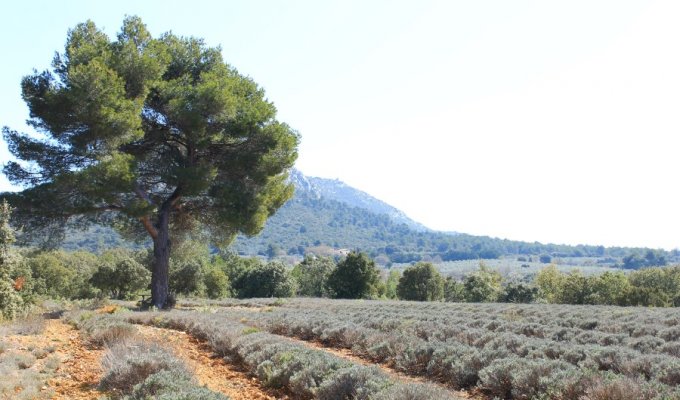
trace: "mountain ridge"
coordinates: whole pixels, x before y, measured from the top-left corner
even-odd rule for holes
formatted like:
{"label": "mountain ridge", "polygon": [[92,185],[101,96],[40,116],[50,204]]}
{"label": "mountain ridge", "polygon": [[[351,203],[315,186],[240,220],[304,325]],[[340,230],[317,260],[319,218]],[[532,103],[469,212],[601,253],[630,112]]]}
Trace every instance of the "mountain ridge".
{"label": "mountain ridge", "polygon": [[[503,256],[521,259],[526,256],[548,255],[554,257],[591,257],[611,265],[630,254],[642,254],[649,249],[581,245],[573,246],[524,242],[458,233],[454,234],[431,230],[412,220],[394,207],[338,180],[309,177],[294,169],[289,178],[296,188],[293,197],[268,219],[261,233],[251,238],[240,236],[229,246],[232,251],[244,256],[260,255],[269,257],[288,256],[299,258],[310,253],[340,256],[350,250],[365,251],[383,265],[394,263],[408,263],[416,261],[450,261],[476,259],[491,259]],[[96,225],[83,232],[70,231],[61,247],[69,250],[86,249],[96,252],[114,246],[135,247],[150,245],[125,242],[112,228]],[[680,251],[663,252],[668,260],[680,260]]]}
{"label": "mountain ridge", "polygon": [[392,220],[396,223],[403,223],[415,230],[420,231],[433,231],[433,230],[407,216],[404,212],[389,204],[365,192],[350,186],[338,179],[331,179],[308,176],[296,169],[292,169],[289,179],[295,186],[296,190],[303,190],[318,197],[323,197],[330,200],[334,200],[352,206],[368,210],[375,213],[387,215]]}

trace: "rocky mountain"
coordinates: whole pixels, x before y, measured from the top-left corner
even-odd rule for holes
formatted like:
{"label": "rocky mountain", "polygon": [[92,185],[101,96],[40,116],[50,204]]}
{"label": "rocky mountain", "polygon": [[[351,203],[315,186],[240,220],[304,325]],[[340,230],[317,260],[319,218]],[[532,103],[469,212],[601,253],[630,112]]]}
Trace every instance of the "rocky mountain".
{"label": "rocky mountain", "polygon": [[290,181],[294,183],[297,193],[305,192],[307,196],[332,200],[345,204],[351,207],[357,207],[376,214],[386,215],[395,223],[400,224],[404,224],[410,228],[419,231],[429,231],[430,229],[408,217],[404,212],[360,190],[354,188],[337,179],[328,179],[316,177],[308,177],[298,170],[294,169],[290,175]]}
{"label": "rocky mountain", "polygon": [[[296,189],[293,198],[268,220],[262,232],[253,238],[238,237],[231,246],[232,250],[242,255],[285,256],[300,257],[309,253],[333,255],[341,255],[350,250],[359,250],[367,252],[381,264],[410,262],[422,260],[443,261],[496,258],[501,256],[550,255],[554,257],[574,257],[621,258],[630,254],[643,254],[644,249],[614,248],[605,248],[601,246],[572,246],[522,242],[495,238],[432,231],[408,217],[402,212],[392,206],[338,180],[308,177],[298,171],[292,171],[290,178]],[[115,246],[145,246],[149,244],[127,244],[110,228],[96,226],[84,232],[69,232],[63,245],[67,249],[85,249],[96,251]]]}

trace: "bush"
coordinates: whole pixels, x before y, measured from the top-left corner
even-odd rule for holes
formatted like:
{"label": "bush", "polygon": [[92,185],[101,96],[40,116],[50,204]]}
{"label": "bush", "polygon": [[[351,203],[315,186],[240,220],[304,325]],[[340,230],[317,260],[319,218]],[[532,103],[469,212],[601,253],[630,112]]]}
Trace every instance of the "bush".
{"label": "bush", "polygon": [[9,320],[13,319],[19,311],[21,307],[22,301],[21,297],[16,293],[13,280],[11,279],[10,262],[10,247],[14,241],[14,232],[9,225],[9,220],[11,211],[8,202],[4,201],[0,206],[0,320],[4,319]]}
{"label": "bush", "polygon": [[110,251],[102,255],[98,268],[90,280],[92,285],[111,297],[118,299],[131,299],[138,292],[148,287],[151,275],[149,271],[128,252],[120,250],[121,251]]}
{"label": "bush", "polygon": [[450,392],[437,386],[430,384],[397,384],[386,389],[371,398],[377,400],[452,400],[456,399]]}
{"label": "bush", "polygon": [[441,300],[444,295],[444,280],[439,272],[431,263],[420,262],[412,266],[408,267],[404,270],[397,286],[397,294],[399,298],[403,300],[430,301]]}
{"label": "bush", "polygon": [[124,341],[133,337],[137,333],[137,328],[128,323],[120,321],[107,321],[106,323],[98,324],[90,329],[88,333],[88,338],[91,343],[96,346],[109,346],[117,342]]}
{"label": "bush", "polygon": [[178,262],[171,259],[169,270],[169,288],[172,293],[179,294],[187,296],[192,295],[202,296],[205,291],[204,281],[206,280],[204,276],[204,265],[198,260],[187,260],[183,262]]}
{"label": "bush", "polygon": [[312,297],[328,297],[329,293],[327,287],[328,279],[335,267],[335,263],[332,259],[324,257],[306,256],[303,261],[294,267],[292,273],[298,284],[298,295]]}
{"label": "bush", "polygon": [[444,297],[445,301],[450,302],[465,302],[465,289],[463,284],[457,281],[451,277],[447,277],[444,284]]}
{"label": "bush", "polygon": [[366,400],[370,399],[374,395],[392,385],[389,379],[376,367],[353,366],[353,367],[338,370],[322,383],[317,393],[318,400],[332,400],[343,399]]}
{"label": "bush", "polygon": [[183,373],[176,371],[170,371],[164,370],[148,376],[142,383],[135,385],[131,394],[127,399],[132,400],[145,400],[150,399],[173,400],[228,400],[228,397],[203,387],[198,387],[190,377]]}
{"label": "bush", "polygon": [[15,355],[14,358],[15,363],[18,368],[23,369],[27,369],[34,365],[36,361],[36,359],[33,355],[29,354],[20,353]]}
{"label": "bush", "polygon": [[286,266],[282,263],[275,260],[264,265],[259,265],[252,269],[248,270],[238,282],[239,286],[236,288],[238,292],[238,296],[242,298],[257,297],[292,297],[295,293],[295,283],[290,276]]}
{"label": "bush", "polygon": [[214,265],[207,268],[204,275],[204,280],[205,292],[208,298],[213,299],[217,299],[227,297],[231,295],[231,286],[228,275],[219,267]]}
{"label": "bush", "polygon": [[134,387],[143,382],[150,376],[162,371],[168,371],[174,374],[190,377],[191,376],[183,363],[172,355],[170,351],[157,344],[140,341],[134,342],[118,342],[109,348],[101,361],[105,371],[99,385],[102,390],[128,394],[132,393]]}
{"label": "bush", "polygon": [[483,264],[481,262],[479,270],[466,276],[463,283],[465,291],[464,294],[466,302],[493,302],[497,301],[502,292],[502,285],[501,287],[502,278],[499,273],[488,268]]}
{"label": "bush", "polygon": [[627,377],[608,379],[600,377],[593,381],[580,398],[584,400],[648,400],[660,398],[661,399],[666,398],[670,399],[672,397],[658,397],[656,390],[636,379]]}
{"label": "bush", "polygon": [[503,359],[495,360],[488,366],[479,372],[480,386],[483,390],[495,396],[505,399],[511,398],[512,388],[513,388],[512,379],[512,371],[517,368],[520,361],[518,358],[505,358]]}
{"label": "bush", "polygon": [[500,302],[513,303],[530,303],[534,302],[538,294],[538,288],[534,287],[522,282],[510,282],[504,287],[503,292],[499,300]]}
{"label": "bush", "polygon": [[335,298],[353,299],[366,298],[373,298],[378,294],[379,278],[379,273],[373,261],[365,253],[351,252],[345,259],[341,261],[330,275],[328,279],[328,286]]}

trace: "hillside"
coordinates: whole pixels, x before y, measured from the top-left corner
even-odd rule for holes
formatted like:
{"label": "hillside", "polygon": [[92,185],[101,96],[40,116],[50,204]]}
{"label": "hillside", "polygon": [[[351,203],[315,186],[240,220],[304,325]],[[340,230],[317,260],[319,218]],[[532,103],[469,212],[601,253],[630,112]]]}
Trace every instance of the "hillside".
{"label": "hillside", "polygon": [[[623,257],[632,254],[644,255],[648,249],[618,248],[606,248],[602,246],[572,246],[522,242],[463,234],[455,234],[432,231],[407,217],[404,213],[394,207],[340,181],[306,176],[298,171],[293,171],[290,177],[296,188],[293,198],[269,219],[261,234],[252,238],[239,237],[232,245],[231,249],[242,255],[284,255],[301,256],[309,252],[320,254],[339,255],[346,251],[356,249],[367,252],[381,263],[404,263],[421,260],[451,261],[482,258],[491,259],[502,256],[547,255],[554,257],[594,257],[602,265],[610,265],[620,262]],[[115,246],[138,247],[138,245],[124,242],[111,228],[96,226],[84,232],[68,232],[62,247],[69,250],[84,249],[96,251]],[[678,251],[672,252],[661,252],[669,263],[678,260]]]}
{"label": "hillside", "polygon": [[340,181],[306,176],[294,170],[290,177],[296,188],[294,197],[269,220],[261,234],[251,239],[239,237],[232,247],[241,255],[302,255],[308,251],[328,253],[342,249],[360,249],[385,262],[409,262],[421,260],[449,261],[482,258],[495,258],[506,255],[536,255],[547,254],[558,257],[596,257],[609,266],[629,254],[643,254],[646,249],[616,248],[606,248],[602,246],[570,246],[522,242],[485,237],[432,231],[407,217],[403,212],[363,192],[353,188]]}
{"label": "hillside", "polygon": [[306,176],[297,170],[293,170],[290,175],[290,179],[295,185],[297,192],[304,192],[307,196],[319,199],[333,200],[347,205],[353,207],[357,207],[376,214],[380,214],[388,216],[392,222],[399,224],[404,224],[417,231],[427,231],[429,229],[420,223],[415,221],[410,218],[402,211],[364,192],[354,188],[337,179],[333,180],[315,177],[310,177]]}

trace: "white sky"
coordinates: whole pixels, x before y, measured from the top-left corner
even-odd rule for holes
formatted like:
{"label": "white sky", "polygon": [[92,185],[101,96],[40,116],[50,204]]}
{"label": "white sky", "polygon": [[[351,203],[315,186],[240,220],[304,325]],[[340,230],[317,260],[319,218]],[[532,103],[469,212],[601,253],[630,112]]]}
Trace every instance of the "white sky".
{"label": "white sky", "polygon": [[[307,1],[199,2],[159,2],[100,4],[69,2],[67,6],[49,2],[0,7],[8,22],[0,28],[0,49],[8,61],[0,66],[0,124],[21,130],[28,113],[19,95],[19,80],[33,68],[46,69],[55,50],[62,50],[67,29],[89,17],[113,36],[125,14],[140,14],[154,35],[172,29],[175,33],[203,37],[212,45],[222,44],[225,59],[261,84],[279,108],[279,116],[303,135],[298,166],[307,175],[340,179],[391,204],[431,228],[530,241],[680,248],[680,201],[678,147],[680,140],[680,1],[427,1],[419,2]],[[1,149],[0,160],[7,160],[6,149]],[[10,187],[2,177],[0,190]]]}

